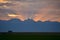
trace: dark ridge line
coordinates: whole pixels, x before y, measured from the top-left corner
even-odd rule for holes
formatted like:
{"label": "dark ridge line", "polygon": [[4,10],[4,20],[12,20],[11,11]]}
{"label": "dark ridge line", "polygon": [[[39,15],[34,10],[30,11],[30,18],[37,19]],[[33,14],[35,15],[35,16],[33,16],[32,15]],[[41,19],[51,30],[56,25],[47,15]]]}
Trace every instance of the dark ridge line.
{"label": "dark ridge line", "polygon": [[60,33],[60,32],[0,32],[0,35],[10,34],[14,34],[13,35],[15,34],[20,35],[58,35],[59,37]]}
{"label": "dark ridge line", "polygon": [[4,21],[9,22],[7,21],[12,21],[16,20],[22,22],[31,21],[36,23],[40,22],[44,23],[47,22],[51,22],[55,23],[53,22],[59,23],[60,23],[60,22],[54,21],[43,21],[45,22],[39,21],[35,22],[34,20],[30,19],[22,21],[20,19],[14,18],[16,19],[4,20],[0,20],[0,21]]}

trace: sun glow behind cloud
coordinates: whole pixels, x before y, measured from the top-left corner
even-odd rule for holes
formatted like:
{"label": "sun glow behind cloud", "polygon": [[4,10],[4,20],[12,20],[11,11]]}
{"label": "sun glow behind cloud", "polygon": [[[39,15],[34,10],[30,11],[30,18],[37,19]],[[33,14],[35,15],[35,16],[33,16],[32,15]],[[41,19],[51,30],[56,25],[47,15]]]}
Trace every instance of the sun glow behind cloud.
{"label": "sun glow behind cloud", "polygon": [[3,20],[1,19],[6,20],[8,19],[9,20],[13,18],[17,18],[23,21],[29,19],[31,19],[35,21],[43,21],[41,22],[48,21],[55,21],[60,22],[60,8],[59,4],[60,6],[60,1],[56,0],[55,1],[53,0],[44,0],[46,1],[42,0],[36,0],[38,1],[34,0],[24,0],[26,1],[22,0],[0,0],[0,20]]}
{"label": "sun glow behind cloud", "polygon": [[7,3],[9,1],[4,0],[0,0],[0,3]]}
{"label": "sun glow behind cloud", "polygon": [[9,17],[17,17],[19,15],[12,14],[8,14]]}
{"label": "sun glow behind cloud", "polygon": [[11,18],[17,18],[21,20],[22,21],[26,20],[25,19],[24,16],[23,16],[19,14],[20,15],[16,14],[11,13],[13,14],[9,14],[7,15]]}

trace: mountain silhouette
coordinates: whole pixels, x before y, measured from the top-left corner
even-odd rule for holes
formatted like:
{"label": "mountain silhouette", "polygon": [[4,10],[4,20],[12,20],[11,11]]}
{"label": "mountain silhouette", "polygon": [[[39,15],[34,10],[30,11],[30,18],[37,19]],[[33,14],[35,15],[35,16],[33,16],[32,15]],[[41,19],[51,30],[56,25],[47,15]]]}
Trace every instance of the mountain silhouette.
{"label": "mountain silhouette", "polygon": [[16,19],[7,20],[9,21],[1,20],[0,21],[0,32],[9,32],[7,31],[12,30],[14,32],[60,32],[60,22],[52,22],[48,21],[42,22],[40,21],[36,22],[31,19],[30,19],[23,21],[20,20],[15,18]]}

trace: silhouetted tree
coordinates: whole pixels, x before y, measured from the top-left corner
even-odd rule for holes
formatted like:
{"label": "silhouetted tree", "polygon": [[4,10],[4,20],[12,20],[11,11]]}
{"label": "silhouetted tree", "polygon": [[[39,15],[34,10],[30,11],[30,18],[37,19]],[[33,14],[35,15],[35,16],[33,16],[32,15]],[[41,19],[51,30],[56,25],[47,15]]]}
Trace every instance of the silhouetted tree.
{"label": "silhouetted tree", "polygon": [[9,30],[8,33],[11,33],[13,31]]}

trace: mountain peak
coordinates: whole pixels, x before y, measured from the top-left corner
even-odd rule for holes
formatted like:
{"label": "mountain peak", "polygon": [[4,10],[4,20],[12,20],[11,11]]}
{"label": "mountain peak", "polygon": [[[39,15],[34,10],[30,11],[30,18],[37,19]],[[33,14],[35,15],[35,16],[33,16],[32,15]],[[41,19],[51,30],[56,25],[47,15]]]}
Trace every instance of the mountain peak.
{"label": "mountain peak", "polygon": [[8,21],[15,22],[23,22],[19,19],[15,18]]}

